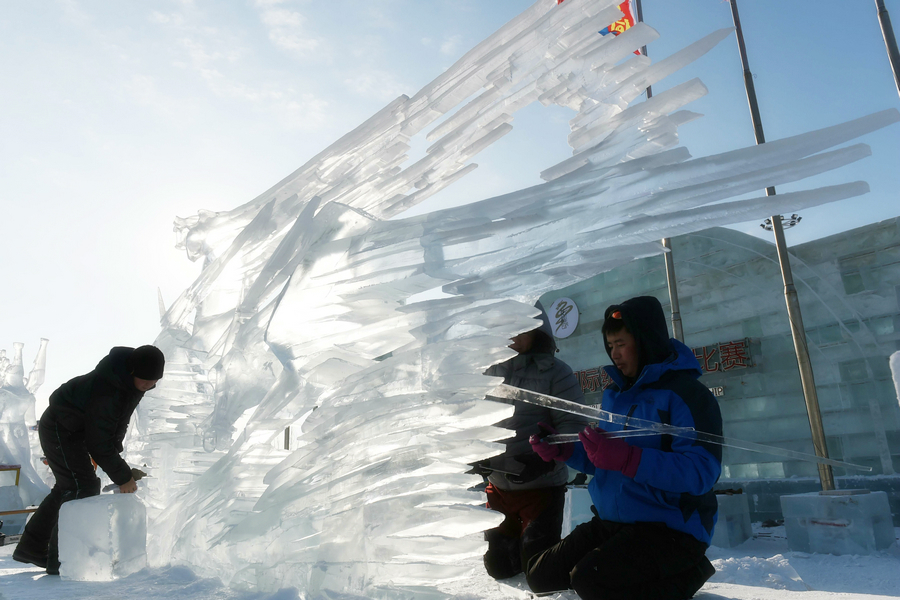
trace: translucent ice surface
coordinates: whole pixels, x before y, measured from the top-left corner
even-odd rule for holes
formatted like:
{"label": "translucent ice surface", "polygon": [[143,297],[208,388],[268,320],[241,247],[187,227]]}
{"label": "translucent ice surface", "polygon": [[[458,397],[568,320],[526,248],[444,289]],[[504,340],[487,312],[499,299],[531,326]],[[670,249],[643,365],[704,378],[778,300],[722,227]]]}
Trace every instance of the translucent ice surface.
{"label": "translucent ice surface", "polygon": [[146,509],[140,499],[133,494],[102,494],[93,497],[67,502],[61,506],[59,520],[59,541],[60,575],[65,578],[83,581],[108,581],[126,576],[138,571],[147,565],[146,547],[147,531]]}
{"label": "translucent ice surface", "polygon": [[[39,456],[32,452],[32,441],[39,452],[36,434],[28,428],[37,423],[34,394],[43,383],[48,340],[42,339],[32,369],[26,378],[23,363],[24,344],[15,342],[12,358],[7,358],[5,350],[0,350],[0,465],[20,465],[18,492],[24,505],[38,504],[50,491],[35,466],[39,464]],[[2,485],[13,485],[15,481],[14,472],[10,471],[4,474],[10,476]],[[0,504],[0,510],[13,510],[21,507]],[[9,527],[19,519],[11,518],[4,531],[10,533]]]}
{"label": "translucent ice surface", "polygon": [[865,490],[843,490],[836,492],[817,492],[782,496],[781,501],[789,547],[795,551],[811,553],[846,554],[863,555],[886,549],[894,543],[895,539],[892,517],[887,495],[884,491],[872,492]]}
{"label": "translucent ice surface", "polygon": [[[233,585],[269,590],[292,586],[310,595],[325,592],[377,595],[388,586],[422,589],[466,574],[465,560],[485,552],[482,531],[499,523],[499,514],[484,509],[484,496],[469,489],[482,478],[467,474],[468,463],[501,452],[507,431],[494,427],[513,407],[483,399],[500,381],[480,375],[487,367],[510,357],[508,338],[536,327],[534,300],[544,292],[577,282],[636,258],[664,253],[660,238],[848,198],[867,192],[866,183],[854,182],[774,197],[733,198],[832,169],[866,157],[869,148],[845,143],[899,119],[895,110],[764,145],[694,160],[678,143],[678,128],[698,116],[683,107],[707,92],[700,80],[691,80],[639,102],[641,90],[710,50],[731,32],[714,32],[656,65],[632,52],[657,36],[648,24],[615,37],[596,34],[619,16],[615,0],[539,0],[412,96],[398,98],[255,199],[228,212],[204,212],[176,221],[177,244],[203,265],[198,279],[164,311],[158,345],[167,353],[167,377],[142,402],[127,445],[130,461],[148,465],[149,560],[153,564],[181,562]],[[430,214],[404,218],[404,212],[477,168],[472,158],[514,128],[516,111],[535,103],[569,108],[572,157],[542,170],[543,184]],[[408,160],[411,139],[420,135],[430,144],[422,159]],[[436,291],[441,299],[410,301]]]}

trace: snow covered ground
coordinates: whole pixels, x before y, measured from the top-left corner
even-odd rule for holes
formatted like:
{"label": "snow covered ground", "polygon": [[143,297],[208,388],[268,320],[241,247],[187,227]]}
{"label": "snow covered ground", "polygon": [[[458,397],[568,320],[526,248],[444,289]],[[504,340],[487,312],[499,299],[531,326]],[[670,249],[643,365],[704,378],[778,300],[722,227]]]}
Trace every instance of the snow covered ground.
{"label": "snow covered ground", "polygon": [[[762,528],[754,524],[755,537],[733,549],[710,548],[708,555],[718,572],[695,597],[699,600],[717,600],[721,598],[740,600],[799,600],[828,599],[855,600],[900,597],[900,547],[896,543],[887,550],[871,556],[841,556],[795,553],[788,550],[783,527]],[[13,546],[0,547],[0,599],[33,600],[99,600],[127,598],[145,600],[176,598],[183,600],[292,600],[299,597],[296,590],[288,589],[273,593],[251,593],[225,588],[216,579],[200,579],[188,567],[175,566],[159,569],[146,569],[126,578],[112,582],[92,583],[69,581],[45,575],[39,568],[27,568],[11,559]],[[522,576],[497,583],[476,567],[476,575],[443,587],[443,591],[462,600],[518,600],[532,597]],[[574,592],[546,596],[552,600],[576,600]],[[355,596],[345,595],[340,600],[349,600]],[[894,532],[900,539],[900,527]]]}

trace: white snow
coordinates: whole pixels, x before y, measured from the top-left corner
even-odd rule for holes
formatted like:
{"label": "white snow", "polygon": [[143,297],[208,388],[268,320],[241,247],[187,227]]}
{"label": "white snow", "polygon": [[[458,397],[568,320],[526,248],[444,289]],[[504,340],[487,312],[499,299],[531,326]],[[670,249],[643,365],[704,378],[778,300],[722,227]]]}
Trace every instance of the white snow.
{"label": "white snow", "polygon": [[[732,549],[709,548],[707,554],[718,571],[695,597],[699,600],[716,600],[723,598],[738,600],[870,600],[900,597],[900,547],[896,543],[886,550],[867,556],[839,556],[791,552],[787,546],[783,527],[761,528],[758,523],[753,525],[755,537]],[[199,578],[190,568],[182,566],[145,569],[130,576],[110,582],[78,582],[45,575],[39,568],[28,568],[11,560],[12,546],[0,547],[0,597],[21,600],[99,600],[127,598],[146,600],[291,600],[301,597],[295,589],[284,589],[274,592],[254,592],[226,588],[219,580]],[[477,571],[476,575],[443,584],[438,592],[460,600],[517,600],[533,598],[521,576],[497,583],[477,568],[479,559],[470,558],[465,563]],[[364,596],[331,592],[317,596],[307,596],[308,600],[390,597],[390,589]],[[420,596],[408,590],[394,597],[413,599],[431,597],[435,590],[423,590]],[[572,591],[547,596],[557,600],[576,600],[577,596]],[[894,533],[900,537],[900,527]]]}

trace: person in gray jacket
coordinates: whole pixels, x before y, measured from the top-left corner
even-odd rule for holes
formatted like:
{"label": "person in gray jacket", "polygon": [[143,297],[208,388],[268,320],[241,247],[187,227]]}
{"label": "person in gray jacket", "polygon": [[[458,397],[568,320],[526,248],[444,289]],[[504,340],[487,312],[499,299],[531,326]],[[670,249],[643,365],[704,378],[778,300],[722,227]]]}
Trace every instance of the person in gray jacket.
{"label": "person in gray jacket", "polygon": [[[514,415],[496,425],[515,431],[514,435],[505,441],[506,452],[479,464],[488,475],[487,507],[506,515],[500,526],[484,533],[489,547],[483,559],[487,572],[496,579],[504,579],[522,572],[530,559],[560,541],[568,468],[561,462],[545,463],[532,449],[528,438],[534,434],[543,435],[554,432],[576,433],[584,429],[588,421],[582,417],[516,401]],[[487,370],[486,375],[500,377],[508,385],[583,403],[584,399],[580,384],[568,365],[555,357],[556,346],[548,316],[539,301],[535,306],[541,310],[541,326],[512,338],[510,346],[518,355]]]}

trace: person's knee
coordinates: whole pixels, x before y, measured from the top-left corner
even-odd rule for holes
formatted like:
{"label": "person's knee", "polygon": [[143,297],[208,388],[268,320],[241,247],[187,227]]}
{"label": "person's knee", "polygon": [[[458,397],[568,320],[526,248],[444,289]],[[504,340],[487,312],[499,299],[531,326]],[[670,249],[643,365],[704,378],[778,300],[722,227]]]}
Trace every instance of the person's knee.
{"label": "person's knee", "polygon": [[541,593],[554,591],[558,591],[569,588],[569,573],[564,573],[557,567],[553,567],[547,561],[541,560],[545,553],[540,553],[530,559],[525,567],[526,582],[531,590],[536,593]]}

